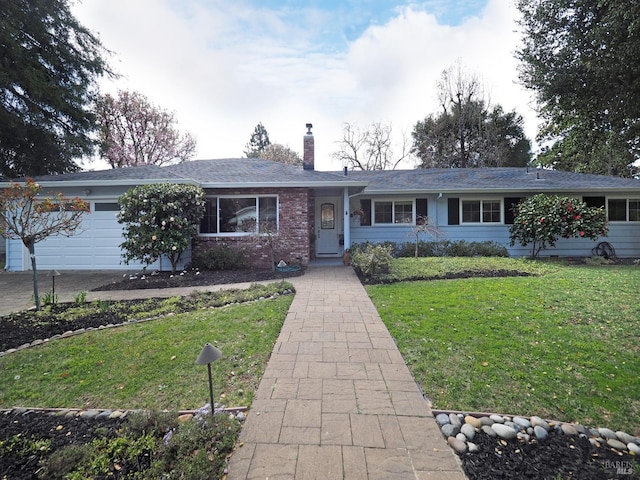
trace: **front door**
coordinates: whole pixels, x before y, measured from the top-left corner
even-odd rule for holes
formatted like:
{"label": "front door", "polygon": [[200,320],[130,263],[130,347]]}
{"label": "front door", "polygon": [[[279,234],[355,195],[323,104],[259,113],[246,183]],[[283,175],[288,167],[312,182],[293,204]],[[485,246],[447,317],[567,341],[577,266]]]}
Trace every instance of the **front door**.
{"label": "front door", "polygon": [[316,197],[316,257],[337,257],[342,255],[343,247],[341,243],[343,232],[343,221],[340,197]]}

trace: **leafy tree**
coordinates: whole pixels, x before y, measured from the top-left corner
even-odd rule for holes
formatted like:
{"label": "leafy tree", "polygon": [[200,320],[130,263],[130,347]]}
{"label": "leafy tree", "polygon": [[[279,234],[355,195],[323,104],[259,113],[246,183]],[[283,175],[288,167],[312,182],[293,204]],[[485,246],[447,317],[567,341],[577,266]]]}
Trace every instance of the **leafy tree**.
{"label": "leafy tree", "polygon": [[288,147],[280,144],[269,144],[260,152],[260,158],[277,162],[289,165],[300,166],[303,164],[303,160],[298,153],[292,150]]}
{"label": "leafy tree", "polygon": [[162,165],[185,162],[194,156],[196,148],[196,141],[189,133],[181,134],[177,129],[177,121],[173,112],[166,111],[152,104],[149,99],[139,92],[119,91],[116,98],[108,94],[100,96],[96,104],[96,113],[100,129],[99,133],[100,153],[108,161],[112,168],[116,168],[141,165]]}
{"label": "leafy tree", "polygon": [[0,191],[0,235],[5,238],[20,239],[28,250],[30,255],[33,274],[33,287],[36,310],[40,310],[40,301],[38,289],[37,269],[35,251],[35,244],[50,236],[61,235],[71,237],[81,225],[83,215],[89,211],[89,205],[78,197],[71,199],[60,194],[44,197],[40,196],[41,186],[28,177],[24,184],[10,182],[10,186]]}
{"label": "leafy tree", "polygon": [[419,159],[421,168],[439,167],[450,168],[513,166],[524,166],[530,162],[530,141],[525,137],[523,117],[514,112],[505,113],[501,106],[489,107],[484,98],[483,88],[477,76],[465,72],[459,63],[443,72],[438,84],[439,98],[442,109],[441,113],[429,115],[424,121],[418,121],[413,130],[413,152]]}
{"label": "leafy tree", "polygon": [[409,157],[411,151],[405,138],[403,137],[401,154],[395,157],[393,149],[392,126],[379,123],[373,123],[364,129],[345,122],[343,132],[343,139],[339,142],[339,150],[332,154],[333,158],[337,160],[343,165],[358,170],[392,170]]}
{"label": "leafy tree", "polygon": [[255,128],[252,134],[244,152],[247,158],[253,158],[262,157],[262,153],[266,147],[271,144],[268,133],[265,127],[260,122]]}
{"label": "leafy tree", "polygon": [[125,250],[123,257],[126,263],[132,260],[139,260],[149,265],[164,255],[169,258],[174,274],[183,251],[189,248],[191,238],[196,235],[199,222],[204,217],[205,203],[204,191],[199,186],[166,183],[160,184],[142,185],[132,188],[118,199],[121,209],[118,215],[118,222],[124,224],[123,234],[126,240],[120,246]]}
{"label": "leafy tree", "polygon": [[89,108],[97,88],[96,79],[109,71],[105,59],[105,51],[97,37],[81,25],[71,14],[67,0],[13,0],[0,2],[0,174],[10,178],[70,172],[79,169],[74,159],[93,153],[94,144],[90,136],[95,130],[95,119]]}
{"label": "leafy tree", "polygon": [[575,199],[553,195],[539,194],[528,198],[514,207],[516,216],[510,230],[511,247],[518,241],[522,246],[532,244],[531,257],[535,258],[543,248],[555,247],[558,237],[571,238],[587,238],[594,240],[601,236],[607,236],[608,230],[605,209],[601,207],[588,207],[585,203]]}
{"label": "leafy tree", "polygon": [[520,61],[520,79],[523,85],[535,92],[543,123],[538,138],[552,145],[538,157],[538,164],[571,171],[630,176],[634,173],[631,163],[640,155],[640,51],[637,47],[640,41],[640,2],[583,0],[517,0],[516,4],[522,15],[520,22],[523,35],[523,45],[515,54]]}

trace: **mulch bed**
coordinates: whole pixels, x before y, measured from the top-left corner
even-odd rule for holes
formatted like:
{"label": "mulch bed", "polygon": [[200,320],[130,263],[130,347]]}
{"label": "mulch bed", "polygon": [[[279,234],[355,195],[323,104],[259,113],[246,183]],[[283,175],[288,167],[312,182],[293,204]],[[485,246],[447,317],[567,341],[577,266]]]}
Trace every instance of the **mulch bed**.
{"label": "mulch bed", "polygon": [[[117,431],[124,420],[118,419],[87,419],[79,417],[55,416],[48,413],[31,411],[26,413],[4,412],[0,414],[0,478],[10,480],[28,480],[45,477],[40,475],[42,468],[42,461],[48,457],[51,453],[69,445],[81,445],[89,443],[95,438],[112,438],[117,436]],[[47,448],[34,448],[33,441],[50,440],[52,445]]]}
{"label": "mulch bed", "polygon": [[597,447],[591,444],[588,439],[551,432],[546,439],[533,443],[528,443],[517,440],[501,440],[480,432],[474,437],[473,442],[479,446],[480,452],[464,454],[461,458],[464,471],[470,480],[563,479],[589,480],[622,479],[640,479],[640,464],[630,454],[622,454],[604,446]]}
{"label": "mulch bed", "polygon": [[278,272],[271,269],[250,269],[219,271],[202,271],[193,269],[179,272],[175,274],[168,272],[153,272],[147,273],[125,274],[121,281],[111,283],[93,289],[93,291],[105,291],[186,287],[194,287],[212,285],[244,283],[253,283],[299,276],[304,274],[304,269],[293,271]]}

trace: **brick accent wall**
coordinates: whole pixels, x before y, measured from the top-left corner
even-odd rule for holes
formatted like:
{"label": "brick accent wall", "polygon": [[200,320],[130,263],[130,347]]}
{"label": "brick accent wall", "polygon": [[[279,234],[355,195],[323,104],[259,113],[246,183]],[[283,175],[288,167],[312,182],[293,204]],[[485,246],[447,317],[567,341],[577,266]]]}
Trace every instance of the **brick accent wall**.
{"label": "brick accent wall", "polygon": [[[313,192],[305,188],[277,189],[263,189],[206,190],[207,196],[228,195],[278,195],[279,231],[273,238],[276,261],[283,260],[288,264],[295,264],[308,265],[310,257],[310,218],[313,214]],[[225,245],[229,247],[241,249],[244,253],[249,266],[261,268],[270,268],[272,259],[272,251],[266,244],[254,235],[240,236],[199,236],[193,240],[193,254],[203,249],[215,248]]]}

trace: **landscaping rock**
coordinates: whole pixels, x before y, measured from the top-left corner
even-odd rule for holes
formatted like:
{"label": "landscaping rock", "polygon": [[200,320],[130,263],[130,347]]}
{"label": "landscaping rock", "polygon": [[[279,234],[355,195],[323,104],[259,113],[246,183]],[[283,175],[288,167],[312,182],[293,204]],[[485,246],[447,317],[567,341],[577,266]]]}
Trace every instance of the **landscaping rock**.
{"label": "landscaping rock", "polygon": [[475,429],[471,424],[465,423],[461,428],[461,432],[467,439],[468,440],[473,440],[474,437],[476,433]]}
{"label": "landscaping rock", "polygon": [[523,417],[515,416],[512,421],[524,429],[531,427],[531,422]]}
{"label": "landscaping rock", "polygon": [[540,425],[536,425],[534,428],[534,433],[535,437],[539,440],[543,440],[548,437],[548,431]]}
{"label": "landscaping rock", "polygon": [[449,424],[446,424],[442,426],[442,432],[445,437],[455,437],[459,432],[460,434],[460,427]]}
{"label": "landscaping rock", "polygon": [[626,444],[630,443],[635,442],[635,437],[632,436],[622,431],[615,431],[617,439]]}
{"label": "landscaping rock", "polygon": [[640,445],[637,444],[633,442],[627,444],[627,449],[632,453],[636,455],[640,455]]}
{"label": "landscaping rock", "polygon": [[607,444],[611,447],[617,450],[623,451],[627,449],[627,445],[622,442],[616,439],[607,438]]}
{"label": "landscaping rock", "polygon": [[457,414],[452,413],[450,414],[449,415],[449,423],[452,425],[460,427],[462,426],[462,423],[460,419]]}
{"label": "landscaping rock", "polygon": [[487,416],[482,416],[484,417],[480,417],[480,421],[482,424],[483,425],[487,425],[489,426],[495,423],[491,418]]}
{"label": "landscaping rock", "polygon": [[468,447],[466,443],[454,437],[450,437],[446,440],[451,447],[457,453],[461,455],[466,453],[468,449]]}
{"label": "landscaping rock", "polygon": [[513,428],[503,424],[499,423],[494,423],[491,427],[499,437],[507,440],[516,438],[516,432]]}
{"label": "landscaping rock", "polygon": [[487,425],[483,425],[481,428],[481,431],[485,433],[491,437],[496,437],[497,435],[497,433],[493,430],[491,426]]}
{"label": "landscaping rock", "polygon": [[537,416],[532,416],[530,419],[531,423],[534,427],[539,426],[547,431],[551,430],[550,429],[550,426],[548,422]]}
{"label": "landscaping rock", "polygon": [[441,413],[436,416],[436,421],[441,427],[445,425],[450,423],[450,418],[448,417],[450,416],[445,413]]}
{"label": "landscaping rock", "polygon": [[482,427],[482,423],[481,419],[479,419],[470,415],[466,415],[464,419],[466,424],[469,424],[475,428],[479,429]]}
{"label": "landscaping rock", "polygon": [[578,431],[576,427],[574,425],[566,423],[563,423],[560,427],[562,431],[565,435],[578,435]]}
{"label": "landscaping rock", "polygon": [[608,439],[617,439],[617,436],[615,432],[607,428],[597,428],[598,432],[601,437]]}
{"label": "landscaping rock", "polygon": [[503,424],[505,421],[504,417],[501,416],[496,414],[492,414],[491,416],[490,414],[490,419],[495,423]]}

